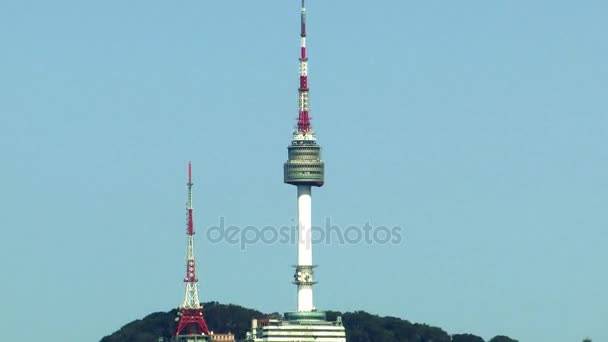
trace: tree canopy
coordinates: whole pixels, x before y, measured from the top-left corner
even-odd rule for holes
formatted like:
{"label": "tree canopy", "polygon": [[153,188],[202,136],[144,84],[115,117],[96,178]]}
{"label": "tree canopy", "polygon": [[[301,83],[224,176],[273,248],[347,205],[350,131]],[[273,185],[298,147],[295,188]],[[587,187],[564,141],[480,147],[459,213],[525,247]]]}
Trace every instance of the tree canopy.
{"label": "tree canopy", "polygon": [[490,342],[517,342],[519,341],[510,338],[506,336],[500,335],[498,336],[496,336],[489,341]]}
{"label": "tree canopy", "polygon": [[452,336],[452,342],[485,342],[484,339],[478,336],[470,334],[457,334]]}

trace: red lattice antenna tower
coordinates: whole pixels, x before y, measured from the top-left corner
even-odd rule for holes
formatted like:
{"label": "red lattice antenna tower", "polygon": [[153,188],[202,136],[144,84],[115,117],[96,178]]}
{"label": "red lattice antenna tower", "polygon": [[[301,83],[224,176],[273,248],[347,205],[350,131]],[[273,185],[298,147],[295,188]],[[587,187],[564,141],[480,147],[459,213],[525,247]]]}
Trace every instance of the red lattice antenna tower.
{"label": "red lattice antenna tower", "polygon": [[311,128],[309,112],[309,98],[308,75],[308,60],[306,46],[306,11],[305,0],[302,0],[301,19],[301,45],[300,68],[299,104],[298,131],[303,133],[307,133],[311,131]]}
{"label": "red lattice antenna tower", "polygon": [[194,228],[193,217],[192,194],[192,167],[189,161],[188,168],[188,176],[187,223],[187,247],[186,270],[186,275],[184,279],[185,285],[185,299],[178,312],[179,318],[178,326],[175,335],[209,335],[209,330],[202,312],[203,308],[199,301],[198,281],[196,274],[196,268],[194,252]]}

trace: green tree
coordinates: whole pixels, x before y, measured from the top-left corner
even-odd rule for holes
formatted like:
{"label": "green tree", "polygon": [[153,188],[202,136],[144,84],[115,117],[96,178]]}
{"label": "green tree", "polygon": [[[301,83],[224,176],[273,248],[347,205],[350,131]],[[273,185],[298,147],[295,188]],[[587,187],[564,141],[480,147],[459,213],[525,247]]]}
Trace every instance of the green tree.
{"label": "green tree", "polygon": [[452,342],[485,342],[484,339],[478,336],[470,334],[457,334],[452,336]]}
{"label": "green tree", "polygon": [[491,339],[489,342],[517,342],[519,341],[510,338],[506,336],[500,335],[498,335]]}

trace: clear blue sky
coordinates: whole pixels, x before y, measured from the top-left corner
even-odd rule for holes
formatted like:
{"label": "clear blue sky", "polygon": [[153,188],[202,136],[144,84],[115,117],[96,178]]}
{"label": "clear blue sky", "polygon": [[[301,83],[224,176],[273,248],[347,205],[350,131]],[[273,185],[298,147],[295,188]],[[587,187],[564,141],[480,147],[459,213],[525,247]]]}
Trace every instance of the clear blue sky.
{"label": "clear blue sky", "polygon": [[[394,246],[317,246],[314,260],[320,265],[315,304],[320,308],[348,310],[361,309],[439,326],[452,333],[473,332],[487,339],[502,333],[524,341],[576,342],[588,335],[596,341],[608,340],[607,210],[608,196],[608,26],[606,1],[381,1],[309,1],[312,115],[327,165],[327,185],[314,193],[314,222],[322,224],[326,216],[342,226],[366,223],[404,226],[405,243]],[[195,169],[195,206],[197,227],[201,232],[224,216],[230,225],[289,225],[295,213],[295,188],[282,184],[282,167],[297,112],[298,1],[159,1],[1,0],[0,5],[0,143],[3,160],[0,170],[0,297],[0,329],[5,340],[93,341],[150,312],[172,309],[183,300],[184,217],[186,162],[192,159]],[[197,234],[202,299],[236,303],[266,311],[287,311],[295,309],[295,287],[290,284],[296,251],[292,246],[259,244],[242,251],[234,245],[213,245]]]}

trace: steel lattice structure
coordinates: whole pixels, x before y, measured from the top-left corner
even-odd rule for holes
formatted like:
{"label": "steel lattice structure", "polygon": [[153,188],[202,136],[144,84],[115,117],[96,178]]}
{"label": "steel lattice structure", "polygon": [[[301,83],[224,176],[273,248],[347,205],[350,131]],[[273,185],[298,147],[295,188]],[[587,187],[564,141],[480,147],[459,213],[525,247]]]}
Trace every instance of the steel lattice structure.
{"label": "steel lattice structure", "polygon": [[187,245],[186,268],[186,274],[184,279],[185,287],[185,296],[183,304],[179,308],[179,323],[175,335],[178,336],[182,334],[195,335],[209,335],[209,330],[203,315],[203,308],[200,302],[199,298],[198,279],[196,275],[196,264],[194,252],[194,235],[195,233],[194,226],[192,198],[192,189],[193,185],[192,178],[192,166],[190,162],[188,165],[188,181],[187,185],[188,189],[187,208]]}

